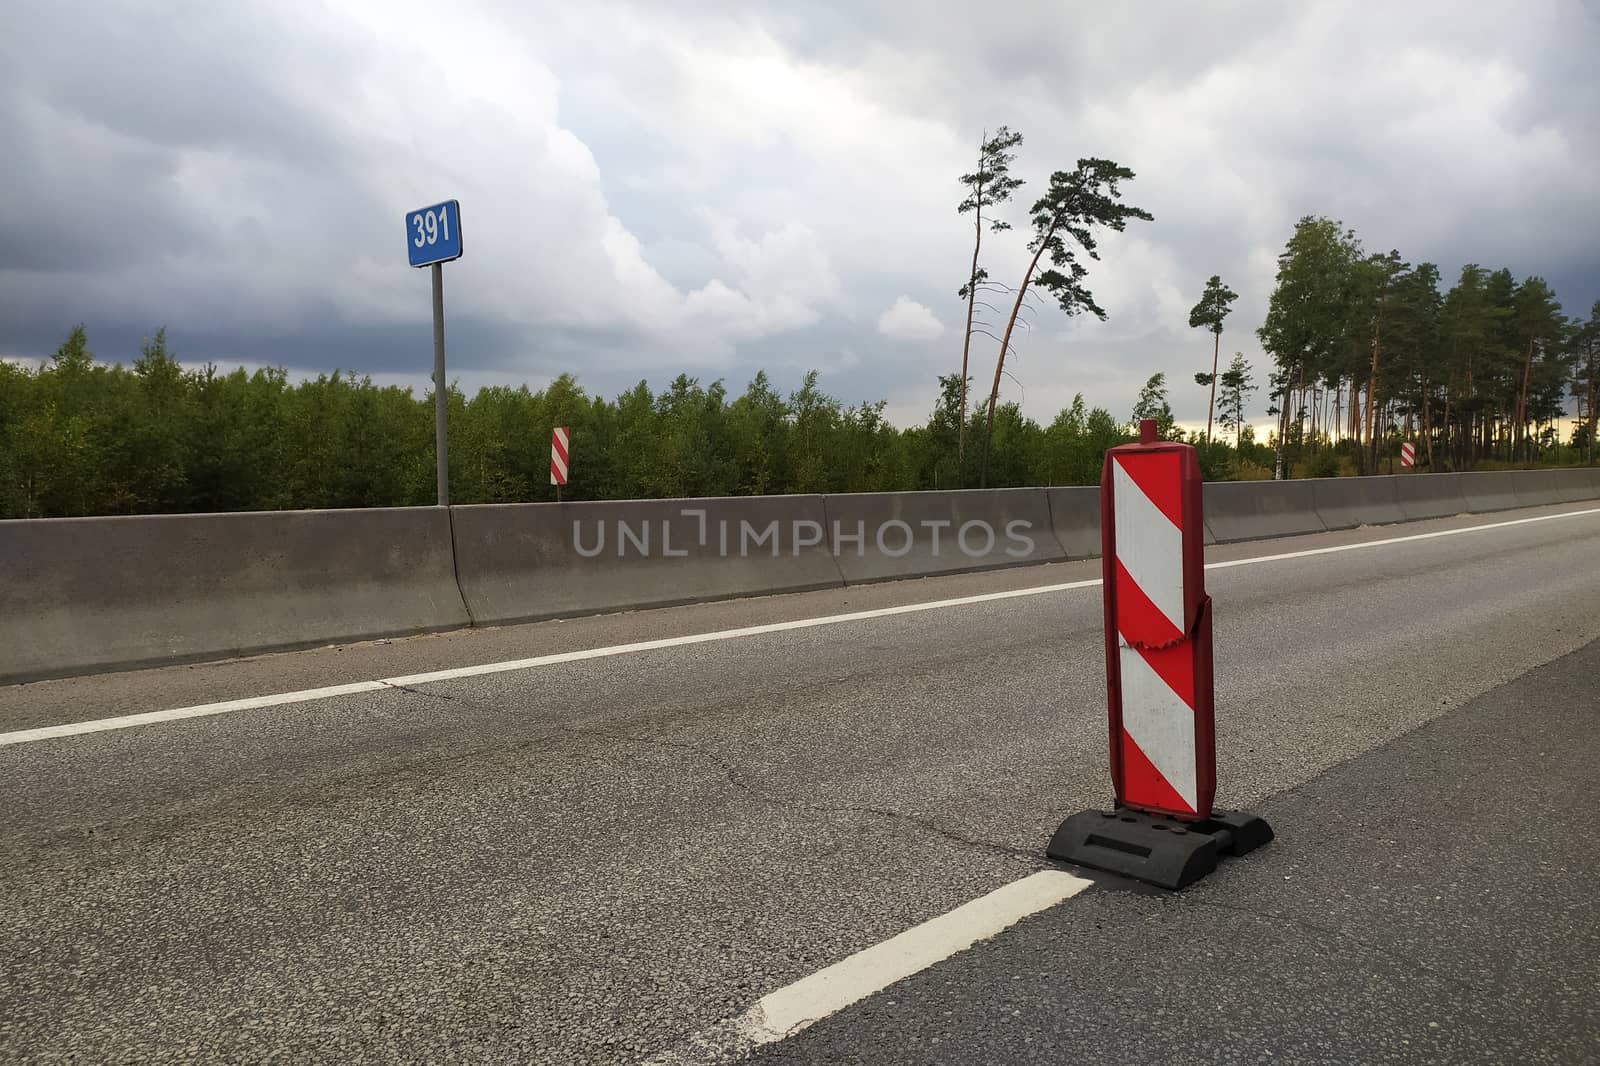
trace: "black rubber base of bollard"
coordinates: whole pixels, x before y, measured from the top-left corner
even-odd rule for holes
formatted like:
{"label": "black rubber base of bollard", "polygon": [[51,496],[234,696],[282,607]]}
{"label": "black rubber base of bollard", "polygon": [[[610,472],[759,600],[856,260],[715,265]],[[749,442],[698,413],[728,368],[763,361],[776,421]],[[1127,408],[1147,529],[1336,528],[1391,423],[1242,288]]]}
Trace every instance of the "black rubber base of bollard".
{"label": "black rubber base of bollard", "polygon": [[1178,891],[1214,871],[1222,855],[1241,856],[1273,840],[1273,831],[1262,818],[1242,812],[1215,811],[1206,821],[1189,822],[1127,809],[1109,811],[1083,811],[1068,818],[1053,835],[1046,853],[1050,858],[1121,875],[1162,888]]}

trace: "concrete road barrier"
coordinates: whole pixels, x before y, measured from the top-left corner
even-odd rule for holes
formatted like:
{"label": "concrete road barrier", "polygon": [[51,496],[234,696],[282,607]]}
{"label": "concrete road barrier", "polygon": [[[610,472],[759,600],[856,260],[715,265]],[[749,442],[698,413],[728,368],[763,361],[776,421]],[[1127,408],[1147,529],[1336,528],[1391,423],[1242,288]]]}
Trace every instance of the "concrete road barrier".
{"label": "concrete road barrier", "polygon": [[1521,506],[1541,506],[1592,499],[1593,483],[1590,472],[1582,468],[1516,471],[1516,494]]}
{"label": "concrete road barrier", "polygon": [[0,681],[16,681],[380,637],[463,626],[469,620],[455,581],[448,513],[437,507],[0,521]]}
{"label": "concrete road barrier", "polygon": [[1347,529],[1365,525],[1391,524],[1404,521],[1405,517],[1400,508],[1395,476],[1368,476],[1347,478],[1319,478],[1310,481],[1313,504],[1318,516],[1328,530]]}
{"label": "concrete road barrier", "polygon": [[[634,609],[1097,556],[1101,545],[1099,487],[1077,487],[521,505],[0,521],[0,683],[452,628]],[[1545,504],[1600,500],[1600,468],[1206,484],[1207,543],[1241,541]]]}
{"label": "concrete road barrier", "polygon": [[1468,512],[1469,508],[1463,490],[1462,473],[1428,473],[1402,476],[1396,482],[1401,510],[1408,521],[1451,516]]}
{"label": "concrete road barrier", "polygon": [[1519,499],[1516,486],[1521,473],[1508,471],[1465,473],[1458,475],[1468,511],[1475,513],[1484,513],[1514,509],[1523,505]]}
{"label": "concrete road barrier", "polygon": [[476,624],[517,622],[839,586],[844,582],[833,560],[821,495],[541,504],[480,505],[453,508],[460,586]]}
{"label": "concrete road barrier", "polygon": [[1232,482],[1211,482],[1204,485],[1204,507],[1206,523],[1216,542],[1222,543],[1321,532],[1326,528],[1316,511],[1310,482],[1303,480],[1284,481]]}
{"label": "concrete road barrier", "polygon": [[1051,519],[1051,528],[1066,557],[1072,559],[1100,557],[1102,540],[1100,493],[1098,486],[1051,487],[1045,491]]}
{"label": "concrete road barrier", "polygon": [[862,532],[863,542],[839,553],[836,560],[847,584],[988,569],[1066,559],[1067,555],[1055,536],[1045,489],[994,489],[924,492],[827,495],[823,501],[831,532],[836,526],[850,533]]}
{"label": "concrete road barrier", "polygon": [[1554,471],[1558,476],[1558,488],[1563,497],[1563,502],[1581,502],[1595,499],[1595,491],[1591,471],[1584,468],[1573,468]]}
{"label": "concrete road barrier", "polygon": [[1514,472],[1516,496],[1520,506],[1526,507],[1551,505],[1564,502],[1554,471],[1531,470]]}

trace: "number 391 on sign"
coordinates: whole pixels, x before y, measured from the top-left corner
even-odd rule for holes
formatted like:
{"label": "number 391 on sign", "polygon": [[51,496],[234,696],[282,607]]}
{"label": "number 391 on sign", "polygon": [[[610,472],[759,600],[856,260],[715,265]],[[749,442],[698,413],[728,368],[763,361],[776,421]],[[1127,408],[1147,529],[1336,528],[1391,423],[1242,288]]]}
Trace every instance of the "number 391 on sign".
{"label": "number 391 on sign", "polygon": [[455,199],[409,212],[406,216],[408,259],[410,266],[420,267],[453,260],[462,256],[459,203]]}

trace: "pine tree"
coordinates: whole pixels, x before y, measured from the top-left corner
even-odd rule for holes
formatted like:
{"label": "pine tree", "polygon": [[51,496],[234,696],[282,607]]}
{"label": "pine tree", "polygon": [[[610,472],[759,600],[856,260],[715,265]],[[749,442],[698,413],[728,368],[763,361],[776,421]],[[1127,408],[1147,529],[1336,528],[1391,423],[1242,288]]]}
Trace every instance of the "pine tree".
{"label": "pine tree", "polygon": [[[1148,211],[1121,202],[1121,184],[1136,177],[1132,170],[1107,159],[1083,158],[1073,171],[1057,171],[1052,175],[1048,191],[1035,202],[1030,211],[1034,235],[1027,247],[1033,255],[1018,285],[1015,298],[1000,345],[986,416],[985,466],[979,484],[986,484],[988,447],[991,440],[1001,378],[1020,311],[1031,285],[1055,296],[1059,308],[1069,316],[1086,311],[1103,320],[1107,313],[1096,303],[1085,283],[1088,271],[1067,238],[1090,259],[1099,260],[1096,228],[1124,231],[1129,220],[1154,220]],[[1049,267],[1039,272],[1040,262],[1048,256]]]}
{"label": "pine tree", "polygon": [[[960,418],[957,433],[958,459],[964,460],[964,452],[970,346],[973,333],[978,290],[987,279],[987,271],[980,267],[980,252],[985,226],[985,210],[1009,201],[1013,192],[1024,184],[1023,180],[1009,176],[1009,168],[1014,159],[1014,149],[1023,142],[1022,136],[1002,124],[992,137],[985,135],[980,144],[978,167],[974,172],[962,175],[960,181],[969,193],[958,207],[958,214],[972,213],[974,217],[974,247],[967,281],[957,293],[967,301],[966,326],[963,339],[962,365],[959,387]],[[990,216],[988,223],[989,232],[998,233],[1012,228],[1005,220]]]}
{"label": "pine tree", "polygon": [[1238,295],[1221,282],[1220,275],[1212,275],[1208,280],[1201,299],[1190,312],[1189,323],[1191,328],[1206,328],[1214,334],[1213,364],[1209,374],[1197,373],[1195,379],[1197,384],[1210,386],[1206,440],[1209,445],[1211,438],[1213,413],[1215,409],[1220,337],[1223,331],[1223,323]]}

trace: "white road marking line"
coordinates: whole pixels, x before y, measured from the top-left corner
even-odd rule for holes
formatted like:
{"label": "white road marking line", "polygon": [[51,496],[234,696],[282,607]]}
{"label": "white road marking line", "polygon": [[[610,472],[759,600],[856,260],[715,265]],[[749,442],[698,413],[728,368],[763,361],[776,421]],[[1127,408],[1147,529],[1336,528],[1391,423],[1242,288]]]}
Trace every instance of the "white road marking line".
{"label": "white road marking line", "polygon": [[448,669],[387,679],[391,685],[413,685],[652,650],[719,641],[948,608],[1099,586],[1102,582],[1097,578],[1071,582],[875,609],[673,637],[614,646],[560,653],[519,660]]}
{"label": "white road marking line", "polygon": [[1031,874],[899,934],[763,997],[743,1014],[698,1033],[683,1045],[647,1060],[650,1066],[679,1066],[723,1061],[785,1038],[837,1012],[1001,932],[1025,918],[1069,899],[1094,883],[1064,871],[1049,869]]}
{"label": "white road marking line", "polygon": [[[600,658],[812,628],[1074,590],[1100,586],[1100,578],[1084,580],[737,628],[428,672],[117,717],[0,733],[0,747],[70,736],[217,715],[235,711],[289,705],[350,694],[522,670]],[[1600,514],[1600,508],[1594,508],[1376,540],[1205,564],[1208,571],[1382,547],[1563,519]]]}
{"label": "white road marking line", "polygon": [[353,683],[346,685],[296,691],[168,710],[0,733],[0,746],[221,714],[233,711],[295,704],[336,696],[549,666],[553,665],[808,628],[1097,586],[1099,579],[1072,582],[774,623],[630,643]]}
{"label": "white road marking line", "polygon": [[1600,507],[1576,511],[1537,516],[1383,539],[1234,560],[1222,561],[1206,564],[1206,570],[1223,569],[1246,565],[1310,557],[1354,550],[1373,548],[1461,535],[1562,519],[1600,514]]}
{"label": "white road marking line", "polygon": [[364,681],[355,683],[178,708],[110,718],[28,729],[0,734],[0,746],[19,744],[54,738],[211,716],[242,710],[269,707],[365,692],[380,691],[388,687],[382,681]]}

